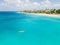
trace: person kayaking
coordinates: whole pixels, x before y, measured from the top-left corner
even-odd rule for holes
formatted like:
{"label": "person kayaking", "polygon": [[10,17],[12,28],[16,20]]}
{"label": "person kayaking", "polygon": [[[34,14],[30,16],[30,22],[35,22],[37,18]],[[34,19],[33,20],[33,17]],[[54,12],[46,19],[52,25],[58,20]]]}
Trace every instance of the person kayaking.
{"label": "person kayaking", "polygon": [[17,32],[24,32],[24,30],[20,30]]}

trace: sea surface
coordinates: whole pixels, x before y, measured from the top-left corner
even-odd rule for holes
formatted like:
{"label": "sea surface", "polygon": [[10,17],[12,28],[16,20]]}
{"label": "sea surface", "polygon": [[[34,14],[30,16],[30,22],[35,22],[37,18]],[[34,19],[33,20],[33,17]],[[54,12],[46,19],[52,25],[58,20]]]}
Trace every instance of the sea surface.
{"label": "sea surface", "polygon": [[[17,12],[9,12],[5,11],[7,12],[0,12],[0,45],[60,45],[60,18],[54,17],[42,16],[31,14],[22,13],[20,12],[21,13]],[[22,30],[25,32],[20,32]]]}

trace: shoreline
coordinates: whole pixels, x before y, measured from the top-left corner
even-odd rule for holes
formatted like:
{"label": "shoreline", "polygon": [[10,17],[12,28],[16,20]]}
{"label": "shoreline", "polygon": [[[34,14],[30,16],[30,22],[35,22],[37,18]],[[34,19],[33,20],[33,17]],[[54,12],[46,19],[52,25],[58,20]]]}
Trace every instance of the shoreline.
{"label": "shoreline", "polygon": [[40,13],[31,13],[21,12],[19,13],[29,14],[33,15],[31,14],[35,15],[44,16],[55,17],[59,17],[60,19],[60,14],[52,14]]}

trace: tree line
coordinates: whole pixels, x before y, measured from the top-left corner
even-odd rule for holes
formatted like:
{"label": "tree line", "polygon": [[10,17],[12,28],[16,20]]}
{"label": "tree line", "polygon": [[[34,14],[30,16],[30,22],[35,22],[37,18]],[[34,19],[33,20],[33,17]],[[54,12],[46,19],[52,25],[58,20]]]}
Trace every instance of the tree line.
{"label": "tree line", "polygon": [[23,10],[20,12],[32,13],[41,13],[52,14],[60,14],[60,9],[47,9],[43,10]]}

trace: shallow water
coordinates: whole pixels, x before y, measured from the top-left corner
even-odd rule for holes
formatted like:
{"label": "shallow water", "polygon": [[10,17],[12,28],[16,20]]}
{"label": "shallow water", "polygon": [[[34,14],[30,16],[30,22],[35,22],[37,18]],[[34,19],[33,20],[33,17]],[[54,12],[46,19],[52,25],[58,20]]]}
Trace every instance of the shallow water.
{"label": "shallow water", "polygon": [[[52,17],[42,16],[30,14],[19,13],[15,12],[0,12],[0,45],[60,45],[60,18],[56,18]],[[24,32],[19,32],[20,30],[24,30]]]}

